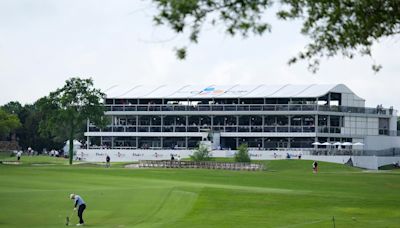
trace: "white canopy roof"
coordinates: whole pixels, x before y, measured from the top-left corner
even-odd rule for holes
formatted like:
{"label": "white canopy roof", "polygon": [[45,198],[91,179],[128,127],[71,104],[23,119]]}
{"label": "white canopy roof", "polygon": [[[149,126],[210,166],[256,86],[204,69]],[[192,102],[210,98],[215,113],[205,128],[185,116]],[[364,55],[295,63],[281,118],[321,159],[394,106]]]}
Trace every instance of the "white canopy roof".
{"label": "white canopy roof", "polygon": [[129,86],[125,85],[119,86],[113,86],[105,90],[108,98],[294,98],[321,97],[329,92],[350,93],[354,94],[349,88],[342,84],[316,85],[317,84],[301,85],[293,85],[289,84],[283,85],[268,85],[262,84],[260,85],[187,85],[183,86],[169,85],[137,85]]}

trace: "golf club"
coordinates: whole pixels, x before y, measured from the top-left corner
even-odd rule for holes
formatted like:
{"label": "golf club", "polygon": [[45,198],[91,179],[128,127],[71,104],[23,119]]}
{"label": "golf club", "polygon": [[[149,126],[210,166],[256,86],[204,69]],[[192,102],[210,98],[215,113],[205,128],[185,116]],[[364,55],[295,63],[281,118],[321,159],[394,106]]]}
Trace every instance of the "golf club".
{"label": "golf club", "polygon": [[73,210],[70,215],[71,216],[67,216],[66,219],[66,226],[68,226],[70,221],[70,219],[72,216],[74,212]]}

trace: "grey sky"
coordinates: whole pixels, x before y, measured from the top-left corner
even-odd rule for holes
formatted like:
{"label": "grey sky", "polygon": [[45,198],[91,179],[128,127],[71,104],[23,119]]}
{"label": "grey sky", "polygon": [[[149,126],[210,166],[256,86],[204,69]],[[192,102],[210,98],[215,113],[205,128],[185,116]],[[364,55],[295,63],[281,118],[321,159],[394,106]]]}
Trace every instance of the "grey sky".
{"label": "grey sky", "polygon": [[184,61],[177,60],[172,50],[177,45],[188,45],[187,38],[176,36],[167,28],[154,26],[152,20],[154,9],[148,0],[139,1],[123,0],[112,1],[86,0],[57,0],[52,1],[36,0],[25,1],[19,0],[0,0],[0,106],[12,100],[24,103],[31,103],[59,87],[63,86],[65,80],[71,77],[92,77],[97,87],[104,89],[116,84],[245,84],[302,84],[317,83],[321,84],[344,83],[361,97],[367,100],[367,105],[374,107],[378,104],[382,104],[386,107],[393,105],[400,110],[399,74],[400,70],[400,38],[396,37],[383,40],[373,48],[374,60],[384,66],[380,73],[374,74],[371,69],[372,58],[356,58],[350,61],[340,57],[323,61],[320,70],[316,75],[307,71],[306,64],[301,62],[293,66],[286,65],[289,58],[299,52],[306,43],[306,38],[299,34],[300,24],[292,22],[283,22],[272,19],[272,33],[259,37],[251,37],[247,39],[228,37],[220,27],[208,27],[203,31],[198,45],[189,45],[189,57]]}

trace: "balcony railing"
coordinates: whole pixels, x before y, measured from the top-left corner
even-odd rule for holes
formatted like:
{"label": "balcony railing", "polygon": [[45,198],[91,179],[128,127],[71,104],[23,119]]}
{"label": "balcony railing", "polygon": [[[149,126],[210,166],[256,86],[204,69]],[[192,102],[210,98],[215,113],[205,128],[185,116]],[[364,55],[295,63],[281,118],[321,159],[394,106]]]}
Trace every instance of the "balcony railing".
{"label": "balcony railing", "polygon": [[[310,133],[315,132],[315,126],[298,126],[278,125],[274,126],[262,125],[255,125],[251,126],[245,125],[219,125],[209,126],[205,125],[201,126],[187,125],[152,125],[130,126],[119,125],[114,127],[109,126],[104,129],[103,132],[203,132],[206,130],[211,130],[215,132],[266,132],[270,133],[274,132],[287,133],[293,132],[300,133]],[[95,127],[89,128],[89,132],[98,132],[101,130]],[[340,127],[339,132],[340,134]]]}
{"label": "balcony railing", "polygon": [[333,106],[310,104],[287,104],[265,105],[249,105],[239,104],[235,105],[231,104],[223,104],[201,105],[192,106],[186,105],[158,105],[150,104],[148,105],[106,105],[106,111],[189,111],[256,111],[315,111],[336,112],[355,113],[372,114],[389,115],[393,115],[393,109],[381,109],[375,108],[357,107],[337,106]]}

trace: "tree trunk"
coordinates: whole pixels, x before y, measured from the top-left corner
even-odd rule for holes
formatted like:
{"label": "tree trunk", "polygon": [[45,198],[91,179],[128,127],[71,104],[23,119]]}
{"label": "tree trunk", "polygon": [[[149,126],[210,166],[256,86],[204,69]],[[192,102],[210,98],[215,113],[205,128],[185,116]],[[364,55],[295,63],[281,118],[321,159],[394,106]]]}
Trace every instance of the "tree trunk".
{"label": "tree trunk", "polygon": [[69,164],[72,165],[73,157],[73,137],[69,137]]}

